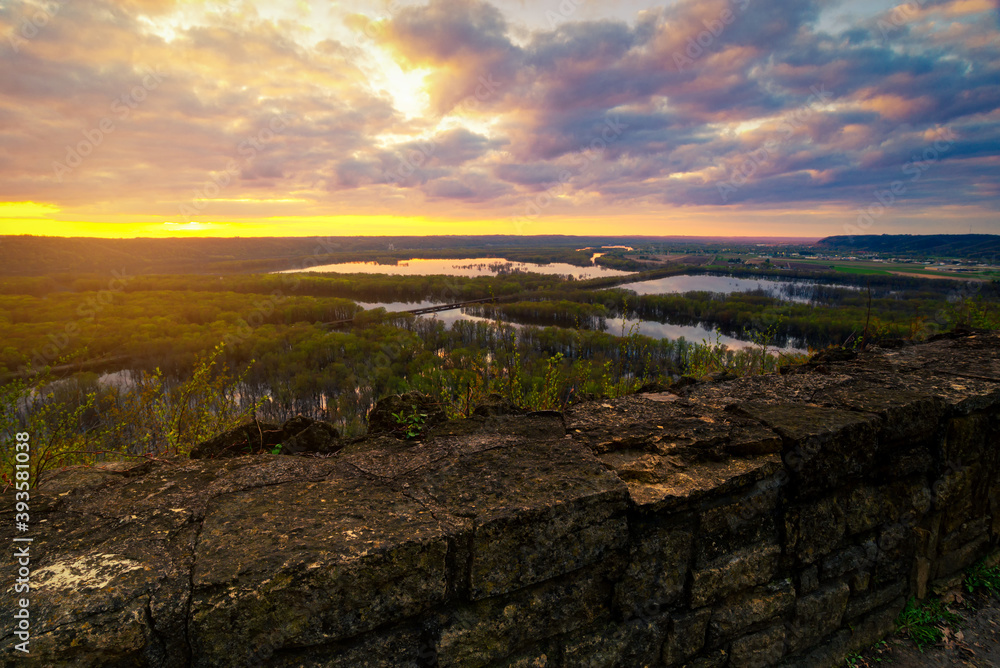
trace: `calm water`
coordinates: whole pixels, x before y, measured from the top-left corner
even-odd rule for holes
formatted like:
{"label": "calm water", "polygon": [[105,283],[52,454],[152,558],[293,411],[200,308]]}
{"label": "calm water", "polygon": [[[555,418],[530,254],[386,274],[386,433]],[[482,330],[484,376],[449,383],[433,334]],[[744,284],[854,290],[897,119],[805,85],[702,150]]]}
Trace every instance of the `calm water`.
{"label": "calm water", "polygon": [[[614,246],[601,246],[602,249],[624,249],[630,251],[634,250],[631,246],[616,245]],[[591,264],[596,265],[596,260],[600,257],[607,254],[606,252],[596,252],[592,254],[591,260]],[[575,249],[579,252],[590,250],[594,250],[594,247],[584,247],[586,248]]]}
{"label": "calm water", "polygon": [[[799,279],[741,278],[726,276],[698,274],[675,276],[619,286],[634,291],[640,295],[680,293],[695,291],[703,291],[725,294],[761,290],[776,298],[794,302],[807,303],[811,301],[813,289],[822,283]],[[676,340],[682,337],[691,342],[716,341],[716,331],[702,325],[664,323],[629,318],[624,320],[625,333],[632,331],[651,338]],[[384,308],[388,311],[404,311],[431,306],[437,303],[432,301],[415,302],[369,303],[357,302],[365,309]],[[459,309],[421,317],[435,318],[449,325],[459,320],[474,321],[490,321],[484,318],[466,314]],[[719,335],[718,342],[734,349],[750,347],[753,343],[731,336]],[[619,318],[608,318],[605,331],[617,335],[621,334],[623,320]],[[789,352],[805,352],[790,345],[782,349]],[[421,261],[455,264],[456,260]],[[586,268],[572,267],[582,273]],[[343,267],[348,265],[331,265],[335,267]],[[552,267],[570,265],[548,265]],[[621,275],[627,272],[614,272]]]}
{"label": "calm water", "polygon": [[[609,334],[622,335],[624,322],[624,335],[634,332],[651,338],[676,340],[682,337],[693,343],[700,343],[705,340],[716,343],[715,331],[700,325],[682,325],[627,318],[607,318],[605,330]],[[365,309],[383,308],[389,312],[407,311],[436,305],[438,302],[422,301],[420,302],[395,302],[383,303],[355,302]],[[495,322],[491,319],[468,314],[459,309],[442,312],[419,317],[439,320],[449,326],[458,321]],[[720,334],[718,338],[718,342],[732,349],[740,349],[753,346],[751,342]],[[805,352],[790,346],[782,349],[789,352]],[[506,323],[521,328],[519,323]]]}
{"label": "calm water", "polygon": [[355,301],[356,304],[367,310],[379,308],[383,308],[387,311],[392,312],[406,311],[429,307],[441,304],[441,302],[425,300],[417,302],[388,302],[384,303]]}
{"label": "calm water", "polygon": [[[635,333],[657,339],[669,339],[676,340],[682,337],[693,343],[700,343],[705,339],[714,344],[716,340],[715,332],[701,325],[680,325],[627,318],[608,318],[605,332],[616,335],[622,335],[624,323],[624,335]],[[717,342],[733,349],[739,349],[752,346],[752,343],[720,334]]]}
{"label": "calm water", "polygon": [[[391,302],[383,303],[355,302],[360,306],[367,310],[378,308],[383,308],[388,312],[408,311],[437,305],[442,302],[424,301],[418,302]],[[453,323],[461,320],[477,322],[494,322],[493,319],[463,313],[461,309],[452,310],[419,316],[424,318],[441,321],[450,327]],[[516,323],[506,323],[519,327]]]}
{"label": "calm water", "polygon": [[[735,350],[755,346],[752,342],[721,334],[716,338],[716,332],[702,325],[681,325],[644,320],[613,318],[608,318],[605,332],[621,336],[623,329],[623,321],[625,336],[632,332],[655,339],[667,339],[676,340],[682,337],[691,343],[701,343],[706,340],[713,345],[717,342]],[[768,346],[771,353],[777,350],[792,353],[807,351],[790,345],[780,348],[776,346]]]}
{"label": "calm water", "polygon": [[788,280],[757,278],[739,278],[731,276],[700,275],[681,275],[652,280],[626,284],[618,287],[634,291],[640,295],[649,295],[679,293],[694,291],[702,291],[725,294],[761,290],[776,298],[794,302],[807,303],[811,301],[812,289],[821,283],[807,280]]}
{"label": "calm water", "polygon": [[417,276],[434,275],[444,275],[470,277],[493,275],[504,273],[534,273],[550,275],[570,275],[577,279],[627,275],[629,272],[607,268],[600,266],[579,267],[565,263],[540,264],[525,262],[514,262],[497,258],[472,258],[470,259],[414,259],[402,261],[395,265],[370,262],[357,262],[333,264],[311,267],[305,270],[289,270],[276,273],[292,273],[304,271],[328,273],[355,273]]}

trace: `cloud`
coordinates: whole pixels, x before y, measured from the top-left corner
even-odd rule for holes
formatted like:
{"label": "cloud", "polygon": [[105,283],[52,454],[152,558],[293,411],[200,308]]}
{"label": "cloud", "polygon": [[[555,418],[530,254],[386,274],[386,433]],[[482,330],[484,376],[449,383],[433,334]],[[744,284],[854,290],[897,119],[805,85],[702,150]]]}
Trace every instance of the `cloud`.
{"label": "cloud", "polygon": [[508,36],[508,24],[500,11],[491,4],[478,0],[433,0],[429,5],[403,8],[388,24],[382,41],[408,68],[427,67],[433,71],[427,78],[427,86],[437,113],[446,113],[467,98],[474,97],[483,80],[493,79],[508,80],[513,77],[520,58],[518,48],[513,45]]}
{"label": "cloud", "polygon": [[510,191],[509,187],[504,184],[479,173],[467,173],[458,178],[441,178],[429,182],[421,189],[432,199],[454,199],[475,202],[480,202],[492,200]]}
{"label": "cloud", "polygon": [[497,177],[505,181],[520,185],[538,187],[550,185],[559,181],[561,175],[565,173],[565,168],[555,164],[540,163],[528,164],[506,163],[495,166],[494,172]]}
{"label": "cloud", "polygon": [[[477,134],[465,128],[455,128],[438,134],[431,140],[429,150],[431,164],[450,166],[458,166],[483,156],[487,152],[502,146],[505,142],[501,140],[492,140],[482,135]],[[418,142],[413,146],[419,146]]]}
{"label": "cloud", "polygon": [[[688,0],[584,21],[573,13],[556,23],[528,22],[532,8],[475,0],[439,0],[393,7],[377,22],[333,8],[328,22],[276,16],[274,8],[234,3],[211,11],[197,4],[150,0],[97,0],[66,4],[32,35],[0,51],[0,198],[93,208],[142,207],[174,216],[180,206],[263,196],[300,202],[302,211],[405,209],[415,215],[450,214],[464,206],[499,218],[515,213],[553,186],[561,190],[555,209],[564,213],[696,206],[765,207],[794,203],[848,208],[871,197],[872,187],[893,181],[945,128],[956,137],[907,192],[906,201],[928,207],[962,203],[995,211],[1000,167],[1000,32],[995,1],[951,0],[869,15],[846,26],[825,20],[834,5],[826,0]],[[429,107],[425,115],[401,108],[392,76],[376,77],[390,54],[408,85],[423,81]],[[17,37],[37,5],[16,1],[0,7],[0,30]],[[722,199],[719,186],[740,182]]]}

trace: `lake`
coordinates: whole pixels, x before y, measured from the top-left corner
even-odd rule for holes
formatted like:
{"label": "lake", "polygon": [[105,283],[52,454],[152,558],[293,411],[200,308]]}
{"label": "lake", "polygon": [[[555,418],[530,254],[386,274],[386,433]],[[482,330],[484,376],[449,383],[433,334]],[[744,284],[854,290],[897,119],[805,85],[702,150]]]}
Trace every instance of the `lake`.
{"label": "lake", "polygon": [[584,279],[628,275],[630,272],[603,267],[599,265],[580,267],[564,263],[541,264],[526,262],[514,262],[500,258],[436,259],[418,259],[402,260],[397,264],[380,264],[373,262],[353,262],[314,266],[304,270],[300,269],[288,270],[276,273],[314,272],[347,274],[354,273],[416,276],[439,275],[470,277],[515,273],[533,273],[549,275],[572,276],[576,279]]}
{"label": "lake", "polygon": [[[384,303],[354,302],[366,310],[382,308],[389,312],[396,312],[407,311],[439,305],[441,302],[425,301],[416,302],[390,302]],[[420,316],[424,318],[441,321],[448,326],[459,320],[481,322],[494,322],[491,319],[464,313],[461,308]]]}
{"label": "lake", "polygon": [[[680,275],[646,281],[624,284],[618,287],[634,291],[639,295],[649,295],[679,293],[701,291],[726,294],[761,290],[773,297],[787,301],[806,303],[812,301],[813,288],[822,284],[816,281],[796,279],[744,278],[731,276],[697,274],[693,275]],[[859,289],[853,286],[836,286],[845,288]]]}
{"label": "lake", "polygon": [[[675,276],[626,284],[619,286],[642,295],[679,293],[701,291],[725,294],[760,290],[778,299],[802,303],[810,303],[814,288],[823,284],[817,281],[801,279],[743,278],[723,275],[696,274]],[[624,320],[626,335],[632,327],[636,333],[656,339],[678,339],[682,337],[691,342],[716,341],[716,334],[714,330],[700,324],[678,324],[628,318]],[[415,302],[369,303],[358,302],[364,309],[383,308],[393,312],[410,310],[437,305],[432,301]],[[421,317],[438,319],[449,326],[457,321],[487,321],[488,319],[454,310]],[[752,342],[726,335],[719,335],[718,342],[732,349],[739,349],[753,346]],[[605,331],[616,335],[621,333],[623,320],[619,318],[608,318]],[[465,261],[453,260],[412,260],[409,262],[435,262],[440,274],[446,272],[451,264]],[[569,267],[578,272],[580,277],[592,277],[585,273],[587,269],[563,264],[554,264],[547,267]],[[780,349],[789,352],[805,352],[792,343]],[[490,259],[467,260],[471,263],[498,262]],[[604,275],[627,274],[603,269]],[[836,286],[851,289],[859,289],[853,286]],[[360,266],[365,263],[352,263],[352,266]],[[337,268],[349,265],[330,265]],[[373,265],[384,268],[389,265]]]}
{"label": "lake", "polygon": [[[716,331],[701,325],[685,325],[627,318],[607,318],[604,332],[620,336],[624,328],[626,336],[632,331],[641,335],[656,339],[678,339],[682,337],[693,343],[700,343],[704,340],[708,340],[712,343],[716,342]],[[388,312],[408,311],[433,306],[439,303],[431,301],[418,302],[391,302],[385,303],[355,302],[366,310],[383,308]],[[440,312],[419,317],[438,320],[448,326],[458,321],[495,322],[491,319],[465,313],[460,308],[455,310]],[[754,343],[733,337],[719,334],[718,342],[734,350],[751,347]],[[804,352],[804,350],[790,346],[780,349],[787,352]],[[520,328],[518,323],[508,323]],[[772,352],[777,347],[771,346]]]}

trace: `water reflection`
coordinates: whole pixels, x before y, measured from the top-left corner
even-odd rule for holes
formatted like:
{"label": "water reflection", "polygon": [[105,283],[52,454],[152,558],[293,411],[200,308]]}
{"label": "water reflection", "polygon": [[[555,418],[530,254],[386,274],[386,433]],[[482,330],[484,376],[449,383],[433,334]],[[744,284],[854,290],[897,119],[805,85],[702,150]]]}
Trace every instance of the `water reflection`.
{"label": "water reflection", "polygon": [[627,275],[631,272],[607,268],[599,265],[580,267],[564,263],[539,264],[528,262],[517,262],[496,258],[473,258],[469,259],[413,259],[401,261],[397,264],[378,264],[374,262],[353,262],[315,266],[305,270],[295,269],[275,273],[294,273],[302,271],[345,274],[353,273],[400,275],[413,276],[444,275],[470,277],[516,273],[533,273],[549,275],[572,276],[577,279]]}
{"label": "water reflection", "polygon": [[[635,333],[655,339],[668,339],[675,340],[683,338],[692,343],[700,343],[707,341],[712,344],[719,343],[735,350],[753,347],[755,343],[719,333],[717,340],[716,332],[702,325],[683,325],[628,318],[609,318],[605,329],[608,333],[616,335]],[[807,352],[803,349],[797,348],[789,343],[786,347],[768,346],[772,352],[779,350],[790,353]]]}
{"label": "water reflection", "polygon": [[[628,318],[607,318],[603,331],[613,335],[627,335],[633,332],[650,338],[675,340],[683,338],[692,343],[700,343],[705,339],[714,344],[717,340],[715,331],[699,324],[690,325],[665,323]],[[419,317],[438,320],[449,327],[458,321],[485,322],[495,322],[494,319],[469,314],[460,309],[449,310]],[[441,302],[425,301],[416,302],[389,302],[385,303],[355,302],[366,310],[383,308],[388,312],[399,312],[434,306]],[[734,350],[754,346],[752,342],[721,334],[718,337],[718,342]],[[784,347],[771,346],[771,351],[779,349],[786,352],[806,352],[790,344]],[[504,320],[505,324],[519,328],[525,325]]]}
{"label": "water reflection", "polygon": [[[397,312],[414,310],[439,305],[443,302],[424,301],[416,302],[388,302],[384,303],[356,302],[359,306],[367,310],[382,308],[389,312]],[[496,322],[492,319],[464,313],[462,309],[455,309],[448,311],[443,311],[418,317],[440,321],[449,327],[457,321],[488,322]],[[521,326],[516,323],[506,323],[517,328]]]}
{"label": "water reflection", "polygon": [[378,308],[382,308],[389,312],[396,312],[413,310],[440,305],[443,302],[438,302],[427,300],[414,302],[388,302],[384,303],[355,301],[355,303],[366,310],[370,310]]}
{"label": "water reflection", "polygon": [[[816,289],[823,284],[817,281],[803,280],[785,280],[761,278],[741,278],[729,276],[697,274],[695,275],[680,275],[640,282],[626,284],[619,287],[635,291],[639,295],[649,295],[679,293],[701,291],[725,294],[740,292],[761,291],[775,298],[793,302],[808,303],[813,302]],[[836,286],[840,288],[859,289],[854,286]]]}

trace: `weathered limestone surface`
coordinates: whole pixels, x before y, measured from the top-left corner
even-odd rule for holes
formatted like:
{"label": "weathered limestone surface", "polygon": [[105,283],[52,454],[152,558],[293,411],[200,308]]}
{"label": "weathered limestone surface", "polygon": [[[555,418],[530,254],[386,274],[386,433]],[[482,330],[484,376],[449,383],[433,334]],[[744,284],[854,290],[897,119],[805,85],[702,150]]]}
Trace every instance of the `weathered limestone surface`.
{"label": "weathered limestone surface", "polygon": [[[326,457],[259,454],[62,470],[49,476],[32,495],[31,655],[15,657],[10,621],[0,627],[0,666],[519,666],[632,668],[638,666],[830,666],[889,631],[906,598],[939,590],[971,563],[997,549],[1000,532],[1000,337],[981,334],[812,363],[794,373],[691,385],[681,389],[576,405],[564,414],[484,410],[468,421],[437,423],[416,443],[385,430]],[[0,617],[10,620],[15,606],[13,562],[7,556]],[[0,524],[13,526],[13,495],[5,493]]]}

